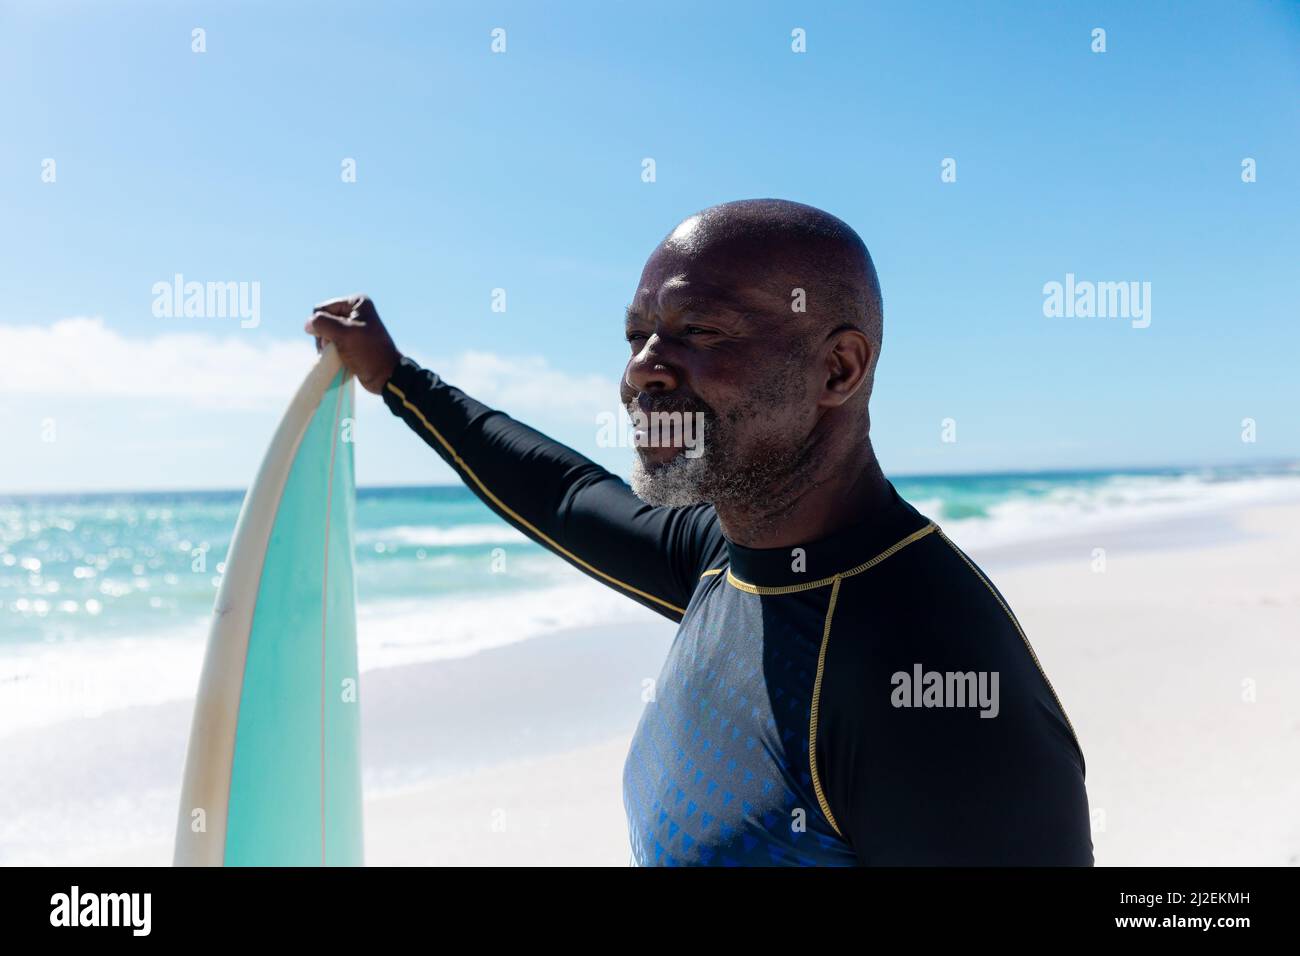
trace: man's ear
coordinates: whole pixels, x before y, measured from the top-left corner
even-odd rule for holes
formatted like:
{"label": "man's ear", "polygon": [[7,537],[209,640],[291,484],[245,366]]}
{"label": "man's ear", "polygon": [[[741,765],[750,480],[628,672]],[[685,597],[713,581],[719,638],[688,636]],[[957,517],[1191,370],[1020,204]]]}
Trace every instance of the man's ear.
{"label": "man's ear", "polygon": [[823,386],[820,404],[826,407],[837,407],[845,403],[857,393],[869,380],[874,359],[873,348],[866,335],[857,329],[847,328],[836,332],[828,339],[825,363],[826,377]]}

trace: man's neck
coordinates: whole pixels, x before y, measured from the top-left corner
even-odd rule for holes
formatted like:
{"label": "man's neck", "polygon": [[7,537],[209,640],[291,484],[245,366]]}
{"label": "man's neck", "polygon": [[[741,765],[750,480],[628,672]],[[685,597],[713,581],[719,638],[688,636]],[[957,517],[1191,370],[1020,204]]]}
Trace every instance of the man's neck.
{"label": "man's neck", "polygon": [[823,538],[843,528],[866,520],[884,508],[891,498],[890,487],[869,444],[864,454],[859,447],[854,460],[843,460],[827,463],[819,475],[799,478],[796,486],[777,489],[760,501],[733,502],[715,506],[722,529],[728,539],[741,546],[757,549],[791,547]]}

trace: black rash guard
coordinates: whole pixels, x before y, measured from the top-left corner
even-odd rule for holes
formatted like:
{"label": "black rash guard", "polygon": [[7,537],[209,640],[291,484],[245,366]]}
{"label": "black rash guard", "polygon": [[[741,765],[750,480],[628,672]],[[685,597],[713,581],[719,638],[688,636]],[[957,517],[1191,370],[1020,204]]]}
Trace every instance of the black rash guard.
{"label": "black rash guard", "polygon": [[624,795],[634,863],[644,865],[1089,865],[1093,862],[1082,753],[1070,723],[1016,619],[994,585],[934,524],[897,496],[868,521],[796,548],[753,550],[726,540],[711,505],[667,509],[642,503],[623,481],[584,456],[484,405],[405,358],[386,385],[384,399],[500,517],[577,568],[680,625],[634,736],[624,771]]}

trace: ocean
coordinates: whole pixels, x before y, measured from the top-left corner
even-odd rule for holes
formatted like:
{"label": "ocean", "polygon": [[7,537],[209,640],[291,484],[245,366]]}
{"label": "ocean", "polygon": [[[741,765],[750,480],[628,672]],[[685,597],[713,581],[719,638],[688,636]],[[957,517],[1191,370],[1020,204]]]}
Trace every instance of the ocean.
{"label": "ocean", "polygon": [[[126,707],[191,697],[195,691],[214,596],[243,495],[241,491],[0,496],[0,734]],[[502,522],[462,486],[359,489],[356,556],[361,670],[464,656],[566,627],[644,620],[651,613],[580,574]],[[1227,506],[1300,497],[1300,462],[1276,465],[894,478],[898,491],[969,550],[984,549],[1214,511]]]}

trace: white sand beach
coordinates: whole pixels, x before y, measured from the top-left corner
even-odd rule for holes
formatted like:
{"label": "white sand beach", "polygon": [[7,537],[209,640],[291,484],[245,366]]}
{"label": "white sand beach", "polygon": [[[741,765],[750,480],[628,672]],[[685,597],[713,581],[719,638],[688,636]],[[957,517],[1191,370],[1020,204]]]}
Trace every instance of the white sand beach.
{"label": "white sand beach", "polygon": [[[1296,865],[1300,854],[1300,503],[1254,507],[1101,533],[1035,547],[974,552],[1018,614],[1075,726],[1085,751],[1097,865]],[[366,855],[369,865],[627,865],[629,855],[621,797],[621,764],[641,708],[641,680],[656,675],[674,627],[647,612],[643,623],[562,631],[456,660],[369,671],[363,681],[363,734],[366,768]],[[167,864],[191,702],[178,701],[0,738],[0,763],[25,769],[3,800],[0,839],[8,862]],[[1105,548],[1105,571],[1094,570],[1094,548]],[[102,795],[83,807],[76,802],[91,791]],[[86,821],[70,828],[65,819],[76,812]]]}
{"label": "white sand beach", "polygon": [[[1103,539],[1081,550],[1076,559],[1015,568],[999,575],[994,560],[986,563],[1019,615],[1073,721],[1084,748],[1097,865],[1300,865],[1300,506],[1248,509],[1231,515],[1240,538],[1165,550],[1141,548],[1138,535],[1124,535],[1113,548]],[[1105,573],[1091,571],[1091,547],[1108,547]]]}

